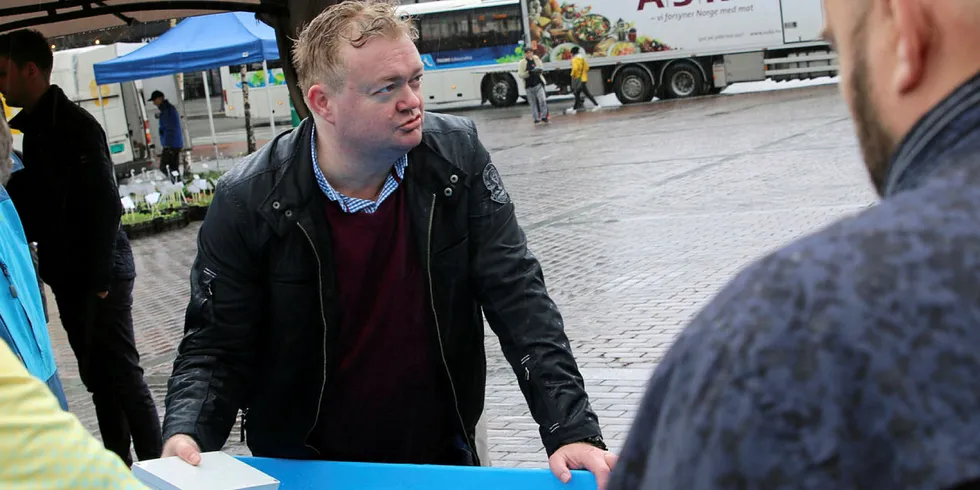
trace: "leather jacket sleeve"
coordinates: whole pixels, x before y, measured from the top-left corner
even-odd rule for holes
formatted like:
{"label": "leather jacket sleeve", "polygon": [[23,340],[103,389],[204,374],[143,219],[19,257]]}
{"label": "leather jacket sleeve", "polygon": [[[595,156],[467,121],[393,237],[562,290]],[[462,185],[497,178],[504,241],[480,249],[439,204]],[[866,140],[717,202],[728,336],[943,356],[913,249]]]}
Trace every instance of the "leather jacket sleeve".
{"label": "leather jacket sleeve", "polygon": [[488,152],[474,135],[476,166],[482,172],[473,176],[470,183],[469,226],[473,248],[471,262],[478,296],[490,327],[498,337],[505,357],[514,370],[532,416],[538,424],[543,443],[549,457],[563,445],[601,436],[598,418],[591,408],[581,375],[572,354],[559,311],[547,292],[540,264],[526,246],[526,237],[515,216],[515,209],[491,163]]}
{"label": "leather jacket sleeve", "polygon": [[227,439],[246,394],[247,381],[255,364],[256,338],[260,322],[263,295],[252,245],[255,229],[247,224],[243,212],[244,204],[236,199],[232,190],[219,185],[199,233],[197,255],[191,271],[191,299],[186,312],[184,336],[179,346],[165,401],[166,411],[163,430],[165,440],[176,434],[186,434],[194,437],[203,451],[219,450]]}

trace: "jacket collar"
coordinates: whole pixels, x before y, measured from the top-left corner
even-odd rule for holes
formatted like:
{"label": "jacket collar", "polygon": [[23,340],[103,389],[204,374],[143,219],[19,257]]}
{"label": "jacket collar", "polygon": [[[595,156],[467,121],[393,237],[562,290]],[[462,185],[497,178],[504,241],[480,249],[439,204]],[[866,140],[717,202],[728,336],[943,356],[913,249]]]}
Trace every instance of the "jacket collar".
{"label": "jacket collar", "polygon": [[883,196],[887,197],[903,191],[917,188],[931,175],[949,163],[952,159],[944,158],[966,148],[975,148],[980,152],[980,72],[938,104],[916,123],[899,146],[892,159],[883,189]]}
{"label": "jacket collar", "polygon": [[62,90],[59,86],[52,84],[44,93],[31,111],[21,111],[13,118],[9,122],[10,127],[19,131],[27,133],[43,129],[48,129],[53,127],[59,107],[67,98]]}
{"label": "jacket collar", "polygon": [[[313,170],[311,139],[314,124],[312,117],[308,117],[292,132],[282,134],[257,152],[253,157],[264,160],[267,167],[275,169],[275,184],[258,206],[258,211],[281,236],[287,233],[297,220],[309,218],[310,211],[323,205],[319,188]],[[423,129],[422,143],[409,152],[410,163],[407,168],[403,183],[436,195],[445,202],[455,202],[460,194],[459,189],[467,185],[467,174],[457,165],[452,162],[455,156],[445,139],[437,136],[443,132]]]}

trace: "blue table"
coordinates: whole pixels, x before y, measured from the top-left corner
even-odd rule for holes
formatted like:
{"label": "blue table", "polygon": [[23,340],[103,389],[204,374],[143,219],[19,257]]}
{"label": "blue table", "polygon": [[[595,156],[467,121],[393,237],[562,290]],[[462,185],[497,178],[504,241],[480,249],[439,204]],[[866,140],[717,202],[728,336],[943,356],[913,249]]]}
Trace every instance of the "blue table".
{"label": "blue table", "polygon": [[323,490],[327,489],[358,490],[569,490],[596,490],[596,481],[590,473],[583,471],[573,471],[572,481],[567,485],[563,484],[546,469],[512,469],[508,468],[431,466],[288,460],[247,457],[239,457],[240,460],[279,480],[281,490]]}

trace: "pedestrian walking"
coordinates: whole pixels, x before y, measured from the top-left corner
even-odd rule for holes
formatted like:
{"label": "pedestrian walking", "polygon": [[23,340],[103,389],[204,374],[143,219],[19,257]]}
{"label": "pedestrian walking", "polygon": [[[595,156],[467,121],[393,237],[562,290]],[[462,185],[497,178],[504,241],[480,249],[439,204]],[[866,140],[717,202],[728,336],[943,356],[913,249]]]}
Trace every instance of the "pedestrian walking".
{"label": "pedestrian walking", "polygon": [[[174,105],[168,101],[162,91],[154,90],[149,99],[159,110],[159,132],[162,149],[159,169],[174,183],[180,180],[181,162],[181,154],[183,147],[183,136],[179,113]],[[174,175],[175,171],[179,175]]]}
{"label": "pedestrian walking", "polygon": [[51,287],[68,340],[77,359],[80,377],[92,396],[104,445],[131,465],[131,443],[141,461],[160,457],[162,446],[160,421],[140,364],[134,337],[132,313],[135,267],[130,244],[120,222],[122,206],[113,174],[114,170],[104,130],[90,113],[71,101],[59,87],[50,83],[53,58],[49,42],[36,30],[20,30],[0,35],[0,88],[10,105],[23,108],[9,124],[23,133],[23,169],[14,174],[6,188],[19,213],[28,240],[37,243],[41,279]]}
{"label": "pedestrian walking", "polygon": [[545,87],[546,83],[543,74],[543,64],[540,58],[534,54],[532,50],[528,49],[524,51],[524,57],[519,64],[518,71],[519,77],[525,81],[525,87],[528,102],[531,108],[532,115],[535,124],[550,122],[550,117]]}
{"label": "pedestrian walking", "polygon": [[583,95],[594,105],[592,111],[597,111],[601,109],[599,104],[589,90],[587,85],[588,79],[589,64],[585,56],[581,54],[579,46],[575,46],[570,49],[573,56],[571,73],[572,87],[575,98],[574,106],[566,112],[570,114],[574,114],[583,108],[584,104]]}

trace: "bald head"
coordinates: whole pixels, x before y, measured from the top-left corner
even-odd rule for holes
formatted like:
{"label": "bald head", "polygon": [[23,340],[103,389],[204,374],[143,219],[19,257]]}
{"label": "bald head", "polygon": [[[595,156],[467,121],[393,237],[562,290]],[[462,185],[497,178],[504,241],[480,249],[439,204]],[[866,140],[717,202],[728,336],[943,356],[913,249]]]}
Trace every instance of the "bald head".
{"label": "bald head", "polygon": [[980,71],[980,0],[824,0],[827,21],[826,34],[838,53],[841,78],[841,90],[850,107],[856,123],[864,154],[872,179],[880,190],[891,155],[898,144],[916,122],[960,85]]}

